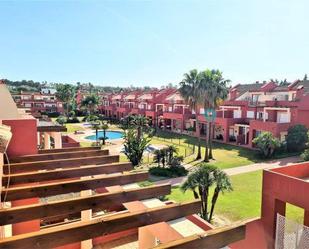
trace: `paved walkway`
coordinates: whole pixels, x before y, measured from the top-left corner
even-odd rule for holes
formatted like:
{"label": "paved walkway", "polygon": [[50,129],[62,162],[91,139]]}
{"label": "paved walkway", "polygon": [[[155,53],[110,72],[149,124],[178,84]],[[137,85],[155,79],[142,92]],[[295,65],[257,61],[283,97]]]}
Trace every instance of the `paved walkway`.
{"label": "paved walkway", "polygon": [[[295,157],[290,157],[269,161],[260,163],[250,164],[250,165],[231,168],[226,169],[222,170],[230,176],[239,174],[252,172],[265,169],[269,169],[279,167],[286,166],[295,163],[296,163],[301,159],[297,156],[293,156]],[[184,182],[186,180],[187,176],[183,176],[183,177],[172,178],[164,180],[156,181],[155,183],[156,185],[165,184],[170,184],[173,186],[177,186]],[[195,167],[191,165],[186,163],[185,168],[188,168]]]}

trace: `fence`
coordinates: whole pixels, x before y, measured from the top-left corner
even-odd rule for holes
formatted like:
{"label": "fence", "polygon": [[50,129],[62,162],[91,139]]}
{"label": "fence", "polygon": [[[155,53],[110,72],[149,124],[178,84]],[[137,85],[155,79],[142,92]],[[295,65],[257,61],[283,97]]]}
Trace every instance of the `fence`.
{"label": "fence", "polygon": [[184,154],[183,152],[184,158],[191,156],[195,153],[195,145],[193,144],[188,143],[180,141],[183,139],[183,138],[181,134],[175,134],[170,132],[162,131],[157,131],[155,135],[157,139],[162,141],[170,143],[177,146],[181,146],[184,150]]}
{"label": "fence", "polygon": [[309,247],[309,227],[305,226],[287,218],[277,213],[276,235],[275,245],[275,249],[308,249]]}

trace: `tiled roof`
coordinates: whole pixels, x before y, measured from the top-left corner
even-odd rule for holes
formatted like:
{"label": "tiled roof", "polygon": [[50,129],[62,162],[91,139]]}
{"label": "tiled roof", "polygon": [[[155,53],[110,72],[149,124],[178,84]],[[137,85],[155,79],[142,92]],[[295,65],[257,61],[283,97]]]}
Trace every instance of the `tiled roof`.
{"label": "tiled roof", "polygon": [[258,83],[254,83],[252,84],[240,84],[232,88],[232,90],[236,89],[240,94],[242,94],[246,92],[251,91],[259,90],[263,85],[264,84]]}
{"label": "tiled roof", "polygon": [[309,93],[309,80],[303,80],[301,81],[300,81],[293,86],[292,88],[293,90],[297,90],[301,88],[303,88],[305,93]]}

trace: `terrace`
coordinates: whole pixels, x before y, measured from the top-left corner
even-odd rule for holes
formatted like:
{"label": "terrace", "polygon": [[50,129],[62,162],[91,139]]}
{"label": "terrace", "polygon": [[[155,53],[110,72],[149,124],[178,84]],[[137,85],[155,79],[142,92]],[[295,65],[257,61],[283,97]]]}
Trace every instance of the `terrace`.
{"label": "terrace", "polygon": [[[130,239],[134,235],[135,240],[130,241],[130,245],[136,248],[150,248],[154,246],[177,242],[181,244],[183,239],[192,239],[188,243],[196,242],[203,243],[202,237],[191,238],[197,235],[202,235],[208,230],[212,230],[211,226],[193,214],[199,210],[200,202],[196,201],[179,204],[168,201],[162,201],[156,198],[170,193],[171,185],[165,185],[142,187],[136,183],[148,179],[148,172],[127,172],[132,169],[131,163],[118,163],[119,157],[109,156],[106,150],[101,151],[94,148],[70,148],[47,151],[43,153],[13,158],[15,162],[11,164],[11,172],[8,176],[8,165],[4,165],[5,174],[2,183],[7,184],[10,176],[10,187],[3,190],[2,199],[5,194],[6,202],[12,202],[12,207],[0,210],[0,225],[5,225],[6,238],[0,240],[0,248],[36,248],[37,243],[42,247],[48,248],[67,245],[71,248],[79,248],[79,241],[91,241],[91,244],[105,247],[112,244],[121,242],[124,235]],[[244,225],[240,224],[226,231],[234,235],[228,240],[219,241],[215,236],[211,243],[218,244],[218,248],[238,240],[244,237]],[[81,242],[82,248],[89,248]],[[94,156],[102,152],[102,156]],[[24,184],[21,188],[16,184]],[[71,193],[76,193],[72,197]]]}

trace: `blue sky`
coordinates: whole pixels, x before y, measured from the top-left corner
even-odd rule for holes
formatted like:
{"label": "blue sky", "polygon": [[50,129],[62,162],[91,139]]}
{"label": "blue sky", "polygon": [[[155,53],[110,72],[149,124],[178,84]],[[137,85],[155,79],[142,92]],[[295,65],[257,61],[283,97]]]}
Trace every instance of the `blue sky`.
{"label": "blue sky", "polygon": [[233,84],[246,83],[273,78],[293,80],[297,78],[302,78],[305,73],[309,73],[308,61],[309,55],[309,37],[308,18],[309,0],[211,0],[197,1],[193,0],[109,1],[20,1],[0,2],[0,77],[14,80],[29,79],[52,82],[90,82],[101,85],[138,86],[160,86],[170,82],[177,83],[181,80],[183,74],[193,68],[201,70],[208,68],[217,68],[223,71],[225,77],[232,80]]}

